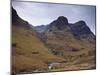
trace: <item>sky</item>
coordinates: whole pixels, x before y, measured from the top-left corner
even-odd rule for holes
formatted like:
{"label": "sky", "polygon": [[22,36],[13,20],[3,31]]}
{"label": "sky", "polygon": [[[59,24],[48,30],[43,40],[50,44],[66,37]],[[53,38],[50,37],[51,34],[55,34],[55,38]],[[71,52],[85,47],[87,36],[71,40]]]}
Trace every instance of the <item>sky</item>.
{"label": "sky", "polygon": [[73,23],[77,22],[81,20],[85,21],[86,23],[94,34],[95,34],[95,30],[96,18],[96,8],[95,6],[83,5],[79,5],[63,4],[47,3],[31,2],[26,1],[25,3],[25,1],[21,1],[21,2],[18,0],[19,1],[12,0],[12,4],[13,8],[17,11],[18,15],[23,19],[27,21],[34,26],[42,25],[46,25],[57,19],[60,16],[65,16],[68,20],[69,23]]}

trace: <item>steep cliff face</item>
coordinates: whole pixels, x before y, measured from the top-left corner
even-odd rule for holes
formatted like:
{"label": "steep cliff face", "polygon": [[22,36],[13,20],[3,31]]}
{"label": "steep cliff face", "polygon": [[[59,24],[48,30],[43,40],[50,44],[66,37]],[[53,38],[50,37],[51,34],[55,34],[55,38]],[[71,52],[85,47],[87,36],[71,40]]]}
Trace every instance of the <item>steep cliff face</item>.
{"label": "steep cliff face", "polygon": [[77,38],[86,39],[89,41],[90,40],[95,40],[95,36],[91,31],[87,25],[84,21],[80,21],[78,22],[74,23],[76,24],[70,25],[71,29],[73,35],[77,37]]}
{"label": "steep cliff face", "polygon": [[18,16],[16,11],[12,8],[12,22],[16,22],[17,20],[18,18],[19,20],[19,16]]}

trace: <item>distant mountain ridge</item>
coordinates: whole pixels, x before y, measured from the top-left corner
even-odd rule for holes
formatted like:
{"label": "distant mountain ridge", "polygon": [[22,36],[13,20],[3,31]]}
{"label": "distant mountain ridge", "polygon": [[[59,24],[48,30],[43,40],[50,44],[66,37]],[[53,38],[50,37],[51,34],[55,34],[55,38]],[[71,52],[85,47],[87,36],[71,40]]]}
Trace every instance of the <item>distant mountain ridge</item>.
{"label": "distant mountain ridge", "polygon": [[59,30],[60,31],[65,31],[63,30],[68,31],[69,31],[75,36],[78,38],[83,38],[92,37],[90,38],[95,39],[95,35],[93,33],[90,29],[85,22],[86,21],[82,21],[82,20],[75,23],[74,24],[68,23],[68,19],[67,18],[63,16],[59,16],[56,21],[55,19],[54,21],[47,25],[34,26],[36,27],[34,28],[38,31],[37,32],[45,33],[47,31],[55,31]]}
{"label": "distant mountain ridge", "polygon": [[46,28],[47,30],[48,25],[42,25],[38,26],[35,26],[35,29],[38,30],[36,31],[40,33],[45,32]]}

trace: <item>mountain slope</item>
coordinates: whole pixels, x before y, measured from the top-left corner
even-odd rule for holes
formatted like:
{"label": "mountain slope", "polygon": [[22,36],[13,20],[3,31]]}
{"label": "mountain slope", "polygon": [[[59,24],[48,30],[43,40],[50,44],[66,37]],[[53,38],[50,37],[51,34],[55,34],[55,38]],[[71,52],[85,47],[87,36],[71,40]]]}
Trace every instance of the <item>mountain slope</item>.
{"label": "mountain slope", "polygon": [[70,70],[89,69],[93,69],[96,67],[95,64],[95,36],[91,31],[87,25],[84,21],[80,21],[73,24],[69,23],[67,18],[63,16],[58,17],[58,18],[48,25],[46,26],[39,26],[35,27],[31,25],[26,21],[25,21],[18,16],[16,11],[12,8],[12,73],[17,74],[23,73],[42,72],[59,71]]}
{"label": "mountain slope", "polygon": [[[63,65],[63,69],[61,70],[71,70],[86,69],[90,69],[95,68],[95,36],[91,31],[84,21],[80,21],[75,23],[76,24],[72,24],[68,23],[68,19],[66,17],[62,16],[58,17],[58,19],[49,24],[48,28],[46,28],[46,30],[42,33],[40,33],[41,37],[41,38],[45,43],[50,50],[54,55],[62,56],[67,62],[64,64],[61,65]],[[89,64],[84,66],[82,67],[81,65],[83,64]],[[67,67],[71,67],[72,66],[75,68],[69,68]],[[69,63],[71,65],[64,65],[67,64]]]}
{"label": "mountain slope", "polygon": [[48,71],[48,64],[52,62],[60,62],[64,61],[64,58],[60,57],[57,56],[52,54],[51,52],[50,54],[48,47],[45,46],[45,45],[38,36],[37,33],[29,23],[23,20],[18,16],[16,11],[12,8],[12,72],[15,74],[27,72],[41,72],[41,71],[43,72]]}

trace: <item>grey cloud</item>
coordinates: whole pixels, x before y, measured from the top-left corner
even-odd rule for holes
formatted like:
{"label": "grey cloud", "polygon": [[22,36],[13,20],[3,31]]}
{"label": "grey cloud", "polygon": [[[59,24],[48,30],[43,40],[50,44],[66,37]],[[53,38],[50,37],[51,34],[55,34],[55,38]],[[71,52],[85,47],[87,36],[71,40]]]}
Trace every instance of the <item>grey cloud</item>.
{"label": "grey cloud", "polygon": [[58,18],[56,17],[62,16],[66,16],[68,19],[70,23],[74,23],[80,20],[84,20],[94,33],[95,33],[95,18],[96,20],[95,16],[96,18],[95,14],[96,14],[95,10],[96,10],[95,6],[90,6],[80,5],[76,5],[56,4],[52,3],[54,4],[48,3],[44,3],[28,2],[20,2],[12,1],[12,5],[17,11],[19,16],[25,20],[26,20],[30,23],[35,26],[38,25],[44,24],[44,25],[48,24],[54,20]]}

